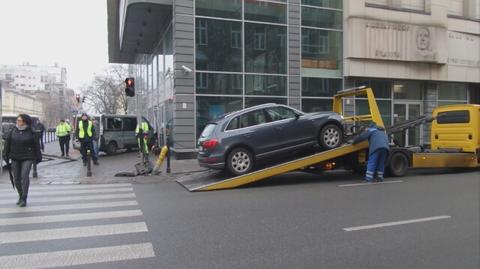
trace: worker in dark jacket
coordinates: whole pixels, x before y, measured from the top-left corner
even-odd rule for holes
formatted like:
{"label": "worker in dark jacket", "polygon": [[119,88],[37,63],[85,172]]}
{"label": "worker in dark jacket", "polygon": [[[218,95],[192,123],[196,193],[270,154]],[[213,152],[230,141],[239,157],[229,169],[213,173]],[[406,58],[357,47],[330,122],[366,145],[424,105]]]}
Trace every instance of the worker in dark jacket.
{"label": "worker in dark jacket", "polygon": [[19,195],[19,199],[17,203],[20,207],[25,207],[27,203],[27,199],[30,181],[29,178],[30,171],[33,164],[41,162],[42,158],[38,134],[32,128],[32,121],[31,117],[25,114],[20,114],[17,118],[15,127],[11,131],[7,138],[5,145],[5,154],[4,158],[7,162],[11,159],[12,162],[11,167],[14,177],[14,184]]}
{"label": "worker in dark jacket", "polygon": [[81,144],[81,153],[83,161],[84,166],[88,165],[87,164],[87,153],[89,150],[92,155],[93,162],[96,166],[99,164],[95,154],[93,150],[93,140],[96,135],[96,131],[93,122],[91,121],[86,113],[83,113],[80,120],[78,121],[76,131],[76,139],[78,139]]}
{"label": "worker in dark jacket", "polygon": [[353,143],[355,144],[368,139],[369,145],[369,154],[365,179],[365,181],[369,183],[373,180],[375,173],[377,174],[377,181],[382,182],[384,178],[385,163],[388,155],[389,147],[389,140],[384,128],[377,126],[375,122],[371,122],[373,123],[360,135],[354,139]]}

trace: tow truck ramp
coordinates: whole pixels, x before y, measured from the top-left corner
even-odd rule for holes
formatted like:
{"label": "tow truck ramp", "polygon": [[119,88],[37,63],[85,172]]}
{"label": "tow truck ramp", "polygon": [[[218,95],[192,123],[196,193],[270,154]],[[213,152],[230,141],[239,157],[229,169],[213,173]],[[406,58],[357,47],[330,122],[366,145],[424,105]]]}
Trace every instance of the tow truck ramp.
{"label": "tow truck ramp", "polygon": [[218,171],[208,171],[197,174],[188,175],[178,179],[176,181],[190,191],[205,191],[225,189],[235,188],[244,185],[277,175],[298,170],[341,157],[368,148],[368,142],[365,141],[357,144],[346,144],[340,147],[330,150],[318,153],[305,157],[276,165],[252,172],[241,176],[231,177],[227,177],[223,175]]}

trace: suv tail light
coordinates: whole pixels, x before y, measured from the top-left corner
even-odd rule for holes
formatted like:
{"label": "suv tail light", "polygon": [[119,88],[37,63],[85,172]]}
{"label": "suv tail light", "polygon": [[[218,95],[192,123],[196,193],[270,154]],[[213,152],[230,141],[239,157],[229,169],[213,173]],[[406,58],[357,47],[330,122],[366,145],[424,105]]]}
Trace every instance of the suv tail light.
{"label": "suv tail light", "polygon": [[209,150],[215,148],[218,144],[218,140],[216,139],[211,139],[206,141],[205,140],[202,144],[202,147]]}

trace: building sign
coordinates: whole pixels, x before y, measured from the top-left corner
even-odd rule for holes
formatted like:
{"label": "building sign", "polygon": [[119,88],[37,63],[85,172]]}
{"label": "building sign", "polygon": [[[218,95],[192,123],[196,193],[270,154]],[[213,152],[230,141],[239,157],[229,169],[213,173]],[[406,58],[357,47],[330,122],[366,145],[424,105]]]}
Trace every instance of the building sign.
{"label": "building sign", "polygon": [[462,66],[469,67],[480,68],[480,36],[479,36],[451,31],[447,31],[448,57],[447,61],[449,65]]}
{"label": "building sign", "polygon": [[405,61],[426,62],[443,64],[446,63],[445,30],[444,28],[426,25],[417,25],[402,23],[368,20],[357,18],[353,18],[349,20],[350,32],[350,37],[354,46],[362,47],[365,49],[351,48],[351,57],[399,61]]}

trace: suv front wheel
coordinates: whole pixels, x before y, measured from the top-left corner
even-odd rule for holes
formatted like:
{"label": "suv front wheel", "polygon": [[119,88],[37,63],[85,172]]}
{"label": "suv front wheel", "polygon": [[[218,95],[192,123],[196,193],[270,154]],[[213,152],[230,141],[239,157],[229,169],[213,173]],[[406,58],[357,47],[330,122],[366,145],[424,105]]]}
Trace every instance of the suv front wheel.
{"label": "suv front wheel", "polygon": [[226,161],[227,161],[226,165],[228,172],[234,175],[238,176],[246,174],[253,170],[254,163],[252,153],[251,155],[250,151],[244,148],[237,148],[232,150],[228,156]]}

